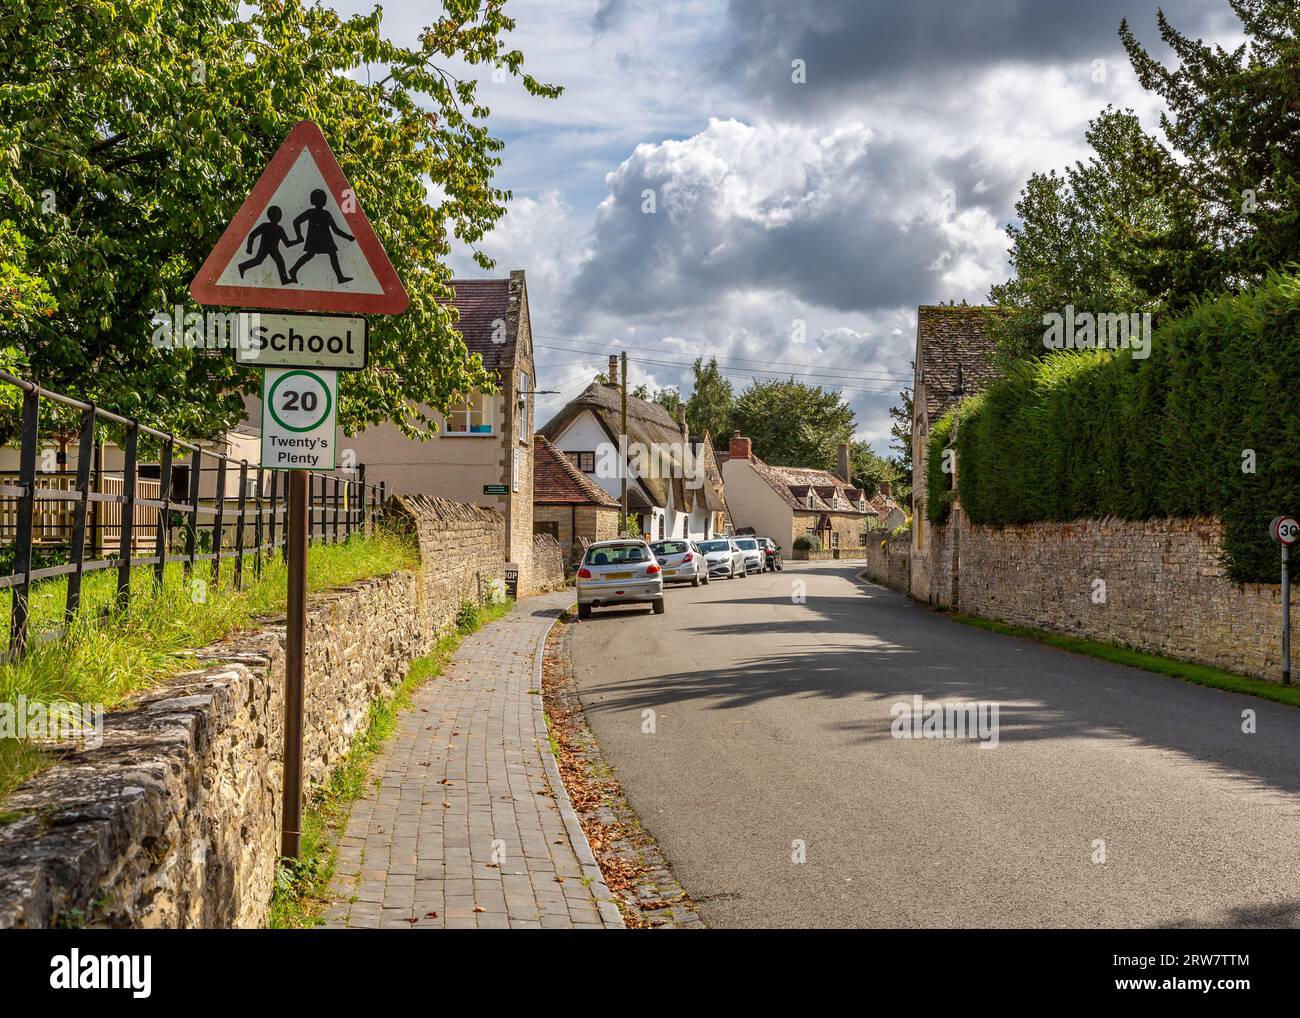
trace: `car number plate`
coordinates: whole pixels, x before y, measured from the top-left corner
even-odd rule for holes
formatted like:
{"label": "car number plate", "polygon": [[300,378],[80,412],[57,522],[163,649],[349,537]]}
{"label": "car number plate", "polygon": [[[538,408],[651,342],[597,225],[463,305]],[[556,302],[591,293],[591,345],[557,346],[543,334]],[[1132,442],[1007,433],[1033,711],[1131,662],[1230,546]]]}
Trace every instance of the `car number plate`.
{"label": "car number plate", "polygon": [[610,580],[623,580],[630,579],[634,576],[632,572],[615,572],[606,574],[604,578]]}

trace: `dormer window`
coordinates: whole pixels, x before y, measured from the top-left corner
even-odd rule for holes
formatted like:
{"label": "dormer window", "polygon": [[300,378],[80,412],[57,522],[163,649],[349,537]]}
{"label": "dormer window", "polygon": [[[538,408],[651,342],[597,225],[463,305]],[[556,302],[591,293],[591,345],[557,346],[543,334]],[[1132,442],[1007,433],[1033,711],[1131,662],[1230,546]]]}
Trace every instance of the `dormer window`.
{"label": "dormer window", "polygon": [[812,492],[809,492],[806,496],[806,507],[810,509],[814,508],[814,496]]}

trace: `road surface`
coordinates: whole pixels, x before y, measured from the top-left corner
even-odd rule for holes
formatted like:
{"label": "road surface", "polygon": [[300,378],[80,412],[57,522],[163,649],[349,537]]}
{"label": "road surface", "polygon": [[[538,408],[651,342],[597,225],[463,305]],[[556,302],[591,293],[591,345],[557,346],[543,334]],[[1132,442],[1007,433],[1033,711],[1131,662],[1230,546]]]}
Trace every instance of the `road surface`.
{"label": "road surface", "polygon": [[[859,582],[851,564],[791,564],[782,572],[670,591],[664,616],[633,607],[602,612],[577,627],[573,645],[578,683],[592,728],[633,805],[712,926],[1300,926],[1300,709],[1209,689],[953,623],[889,590]],[[998,746],[983,750],[978,739],[901,739],[891,736],[891,707],[919,695],[927,701],[998,703]],[[1242,733],[1245,710],[1255,711],[1256,734]]]}

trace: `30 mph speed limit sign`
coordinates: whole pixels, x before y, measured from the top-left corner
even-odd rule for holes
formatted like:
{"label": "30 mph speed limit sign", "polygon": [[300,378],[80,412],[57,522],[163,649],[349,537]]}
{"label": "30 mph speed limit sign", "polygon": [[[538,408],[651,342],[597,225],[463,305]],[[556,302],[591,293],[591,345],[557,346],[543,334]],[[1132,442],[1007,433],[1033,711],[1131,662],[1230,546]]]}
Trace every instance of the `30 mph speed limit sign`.
{"label": "30 mph speed limit sign", "polygon": [[263,374],[261,467],[284,470],[330,470],[335,468],[337,401],[337,371],[293,368],[267,368]]}
{"label": "30 mph speed limit sign", "polygon": [[1287,516],[1278,516],[1271,521],[1269,530],[1270,536],[1274,541],[1286,546],[1294,545],[1300,537],[1300,525],[1295,518]]}

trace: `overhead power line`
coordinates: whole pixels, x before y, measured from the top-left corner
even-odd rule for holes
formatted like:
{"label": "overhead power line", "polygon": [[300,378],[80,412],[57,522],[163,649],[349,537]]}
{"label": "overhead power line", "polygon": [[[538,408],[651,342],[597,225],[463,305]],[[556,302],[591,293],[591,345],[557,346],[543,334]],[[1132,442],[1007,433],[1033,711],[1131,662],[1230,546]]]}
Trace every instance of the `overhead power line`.
{"label": "overhead power line", "polygon": [[[583,353],[603,357],[611,350],[608,345],[601,346],[585,341],[559,337],[545,336],[538,334],[534,338],[554,341],[549,343],[537,343],[541,348],[572,353]],[[811,370],[817,365],[739,357],[716,358],[720,366],[739,366],[746,364],[766,365],[771,367],[760,367],[756,370],[773,371],[780,368],[790,368],[794,374],[827,374]],[[835,377],[854,377],[861,380],[882,381],[912,381],[912,375],[881,371],[861,371],[847,370],[834,373]],[[671,359],[676,363],[689,367],[693,366],[694,360],[677,359]],[[660,360],[669,360],[669,354],[652,354]]]}
{"label": "overhead power line", "polygon": [[[718,369],[723,374],[741,377],[759,375],[783,377],[794,377],[822,380],[823,384],[835,384],[844,387],[856,387],[849,383],[868,383],[868,389],[873,383],[884,387],[883,391],[893,391],[899,388],[910,388],[911,379],[900,376],[874,376],[866,373],[801,371],[788,369],[733,366],[719,362]],[[685,369],[693,368],[693,361],[688,361],[640,355],[634,355],[637,363]],[[564,349],[537,344],[546,349]],[[582,352],[569,350],[564,352]]]}

